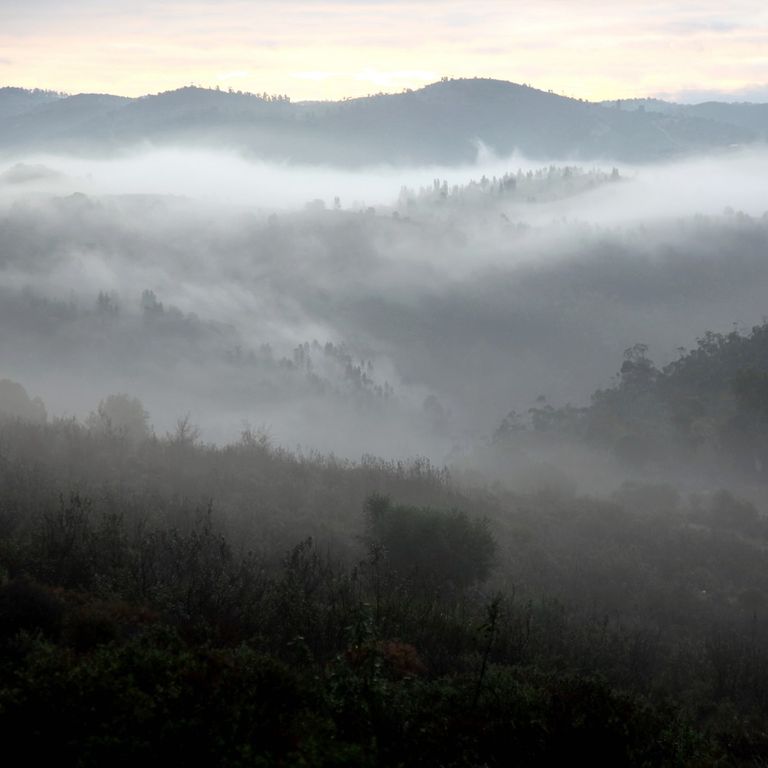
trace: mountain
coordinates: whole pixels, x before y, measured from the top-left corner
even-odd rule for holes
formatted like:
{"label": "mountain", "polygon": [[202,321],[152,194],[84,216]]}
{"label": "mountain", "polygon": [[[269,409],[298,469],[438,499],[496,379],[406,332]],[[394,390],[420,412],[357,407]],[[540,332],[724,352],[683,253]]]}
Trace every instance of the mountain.
{"label": "mountain", "polygon": [[36,90],[8,87],[2,87],[0,91],[0,121],[4,122],[9,119],[28,112],[42,105],[57,101],[62,97],[58,94],[50,91]]}
{"label": "mountain", "polygon": [[745,102],[706,102],[698,104],[679,104],[656,99],[628,99],[619,101],[601,102],[602,106],[630,112],[649,112],[686,118],[704,119],[749,130],[760,140],[764,141],[768,140],[768,104],[757,104]]}
{"label": "mountain", "polygon": [[768,132],[768,105],[700,105],[693,107],[656,102],[591,103],[503,81],[486,79],[445,80],[414,91],[338,101],[291,103],[287,100],[191,87],[140,98],[90,94],[62,97],[12,89],[0,89],[0,151],[9,154],[23,150],[70,151],[93,154],[109,154],[141,144],[166,145],[178,143],[236,149],[258,157],[292,161],[354,165],[370,163],[451,163],[472,161],[481,145],[503,155],[516,151],[537,159],[651,161],[764,140]]}

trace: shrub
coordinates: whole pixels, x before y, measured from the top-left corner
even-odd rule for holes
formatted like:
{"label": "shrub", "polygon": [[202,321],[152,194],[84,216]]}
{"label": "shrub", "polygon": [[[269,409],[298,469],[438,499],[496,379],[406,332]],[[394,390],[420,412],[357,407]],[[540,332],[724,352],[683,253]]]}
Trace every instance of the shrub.
{"label": "shrub", "polygon": [[11,638],[20,631],[39,631],[50,637],[56,636],[59,632],[62,622],[63,606],[60,600],[48,589],[27,580],[17,580],[0,587],[0,638]]}
{"label": "shrub", "polygon": [[469,517],[466,513],[456,510],[447,511],[424,507],[393,505],[387,497],[373,495],[366,500],[365,509],[372,543],[384,549],[390,566],[401,575],[437,587],[465,588],[474,583],[484,581],[490,573],[496,548],[496,543],[486,520]]}

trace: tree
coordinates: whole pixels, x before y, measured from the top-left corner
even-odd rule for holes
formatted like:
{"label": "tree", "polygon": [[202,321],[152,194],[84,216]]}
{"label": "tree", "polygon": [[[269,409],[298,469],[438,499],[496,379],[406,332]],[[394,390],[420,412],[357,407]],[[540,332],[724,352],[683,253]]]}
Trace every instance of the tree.
{"label": "tree", "polygon": [[399,574],[429,587],[463,589],[474,583],[484,581],[490,573],[496,549],[496,543],[486,520],[470,517],[462,511],[448,510],[392,504],[388,497],[375,494],[366,499],[365,510],[370,541],[373,546],[383,549],[390,567]]}
{"label": "tree", "polygon": [[166,438],[172,445],[193,447],[200,438],[200,428],[191,422],[191,414],[187,413],[182,417],[177,420],[176,427],[174,433],[167,433]]}
{"label": "tree", "polygon": [[47,416],[45,406],[40,398],[31,399],[23,386],[17,382],[7,379],[0,379],[0,419],[19,419],[39,423],[45,423]]}
{"label": "tree", "polygon": [[125,394],[113,394],[100,402],[96,412],[92,412],[87,419],[87,426],[95,432],[121,436],[132,442],[139,442],[150,437],[149,416],[140,400]]}
{"label": "tree", "polygon": [[141,301],[142,312],[145,318],[151,318],[163,315],[164,311],[163,304],[157,299],[156,294],[152,291],[147,289],[142,292]]}
{"label": "tree", "polygon": [[97,302],[97,311],[104,316],[117,316],[119,313],[119,306],[116,295],[102,291],[98,293]]}

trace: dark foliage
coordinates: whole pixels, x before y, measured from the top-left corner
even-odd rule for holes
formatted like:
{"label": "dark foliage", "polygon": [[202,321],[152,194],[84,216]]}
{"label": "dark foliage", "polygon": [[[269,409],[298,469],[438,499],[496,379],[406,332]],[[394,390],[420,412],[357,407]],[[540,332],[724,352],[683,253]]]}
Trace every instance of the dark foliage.
{"label": "dark foliage", "polygon": [[[696,467],[721,479],[734,472],[753,480],[764,480],[768,460],[768,321],[746,333],[732,332],[725,334],[707,333],[698,340],[697,349],[681,352],[679,359],[660,369],[649,359],[647,345],[637,344],[627,350],[615,385],[594,393],[590,407],[578,408],[570,405],[560,408],[545,405],[531,409],[530,427],[536,432],[559,434],[607,449],[624,462],[635,467],[662,467],[666,465]],[[497,431],[497,440],[510,440],[513,421],[508,416]]]}
{"label": "dark foliage", "polygon": [[486,520],[470,519],[466,513],[457,510],[445,511],[391,504],[386,497],[375,495],[367,500],[366,507],[372,547],[382,547],[389,566],[404,576],[444,590],[450,588],[461,589],[488,578],[496,546]]}
{"label": "dark foliage", "polygon": [[610,501],[564,496],[524,496],[457,489],[448,475],[425,464],[339,463],[324,459],[297,459],[247,435],[239,445],[218,449],[175,439],[127,441],[113,431],[92,431],[67,421],[46,425],[11,422],[0,426],[0,627],[0,726],[8,753],[20,749],[29,761],[79,766],[148,764],[255,766],[539,765],[573,760],[631,766],[753,765],[766,748],[763,725],[768,714],[766,530],[757,509],[726,492],[684,500],[670,488],[628,485]]}

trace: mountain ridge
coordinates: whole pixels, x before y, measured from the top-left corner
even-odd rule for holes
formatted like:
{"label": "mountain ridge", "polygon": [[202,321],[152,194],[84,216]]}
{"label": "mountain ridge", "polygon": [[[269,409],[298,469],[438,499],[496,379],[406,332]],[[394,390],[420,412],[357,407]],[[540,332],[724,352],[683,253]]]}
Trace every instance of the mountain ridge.
{"label": "mountain ridge", "polygon": [[427,163],[444,164],[473,161],[480,143],[502,156],[517,152],[538,159],[603,160],[645,162],[766,141],[768,137],[768,105],[711,102],[700,105],[682,105],[654,100],[586,101],[506,81],[485,78],[442,80],[414,90],[331,101],[290,102],[289,98],[191,86],[139,97],[90,94],[65,95],[49,92],[0,87],[0,152],[37,151],[67,151],[109,154],[139,145],[189,144],[232,148],[265,159],[346,165]]}

